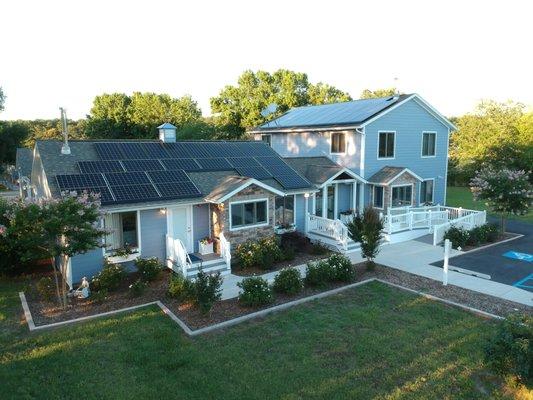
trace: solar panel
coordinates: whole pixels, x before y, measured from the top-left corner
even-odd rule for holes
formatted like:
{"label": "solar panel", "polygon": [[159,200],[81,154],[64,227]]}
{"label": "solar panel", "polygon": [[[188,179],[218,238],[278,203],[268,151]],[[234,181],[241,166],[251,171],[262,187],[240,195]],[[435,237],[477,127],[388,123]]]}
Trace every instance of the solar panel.
{"label": "solar panel", "polygon": [[106,173],[105,177],[111,187],[129,185],[133,185],[150,184],[150,181],[144,172],[137,171],[135,172]]}
{"label": "solar panel", "polygon": [[158,160],[154,159],[150,159],[146,160],[122,160],[122,163],[127,171],[150,171],[165,170],[161,164]]}
{"label": "solar panel", "polygon": [[221,145],[219,144],[221,143],[213,142],[206,142],[204,143],[197,143],[201,146],[202,150],[202,151],[206,153],[208,158],[214,158],[219,157],[223,154],[222,149],[223,150]]}
{"label": "solar panel", "polygon": [[187,171],[198,171],[202,169],[200,167],[193,158],[187,158],[177,159],[171,158],[173,159],[165,159],[161,160],[161,161],[167,170],[172,170],[181,169]]}
{"label": "solar panel", "polygon": [[60,190],[81,189],[90,188],[103,187],[107,186],[101,174],[73,174],[69,175],[56,175],[56,180],[60,189]]}
{"label": "solar panel", "polygon": [[175,182],[190,181],[190,179],[187,175],[183,170],[170,170],[166,171],[154,171],[148,172],[148,174],[154,183]]}
{"label": "solar panel", "polygon": [[112,190],[117,202],[125,203],[126,202],[130,202],[147,201],[160,199],[159,195],[152,184],[144,184],[142,185],[135,185],[117,186],[112,188]]}
{"label": "solar panel", "polygon": [[187,157],[202,158],[211,158],[213,155],[208,151],[206,146],[204,145],[207,143],[195,142],[184,142],[183,146],[187,154]]}
{"label": "solar panel", "polygon": [[265,167],[270,166],[287,166],[287,164],[279,157],[255,157],[255,158],[261,165]]}
{"label": "solar panel", "polygon": [[100,161],[82,161],[78,162],[78,166],[80,170],[83,174],[97,173],[110,172],[116,172],[125,171],[119,161],[113,160],[102,160]]}
{"label": "solar panel", "polygon": [[165,148],[162,143],[157,143],[153,142],[155,143],[143,143],[143,148],[149,158],[159,159],[160,158],[171,158],[172,156]]}
{"label": "solar panel", "polygon": [[185,148],[185,143],[164,143],[163,146],[167,152],[171,155],[172,158],[190,158],[194,156],[188,152],[186,146]]}
{"label": "solar panel", "polygon": [[120,143],[106,142],[100,142],[94,144],[97,153],[99,157],[103,160],[118,160],[124,158],[123,152],[122,154],[121,149]]}
{"label": "solar panel", "polygon": [[230,163],[233,167],[250,167],[255,166],[259,167],[260,165],[258,161],[257,161],[252,157],[235,157],[233,158],[226,158]]}
{"label": "solar panel", "polygon": [[195,183],[189,181],[189,182],[160,183],[159,182],[156,186],[163,198],[179,198],[196,197],[201,195],[201,193],[198,189],[194,184]]}
{"label": "solar panel", "polygon": [[241,142],[240,144],[245,151],[246,149],[246,153],[252,153],[249,155],[260,156],[275,156],[276,154],[274,150],[264,141],[250,141],[248,142]]}
{"label": "solar panel", "polygon": [[288,175],[295,174],[295,173],[289,166],[285,165],[283,166],[276,165],[272,166],[265,166],[264,168],[271,174],[275,177],[281,175]]}
{"label": "solar panel", "polygon": [[248,167],[240,167],[236,168],[237,171],[240,175],[260,180],[263,179],[267,179],[272,177],[272,175],[264,168],[260,166],[252,166]]}
{"label": "solar panel", "polygon": [[285,189],[293,189],[306,187],[310,186],[309,182],[304,179],[295,173],[292,174],[276,176],[273,178],[280,183]]}
{"label": "solar panel", "polygon": [[221,142],[220,144],[219,142],[220,153],[218,154],[223,154],[227,157],[238,157],[251,156],[250,152],[245,151],[239,146],[240,142]]}
{"label": "solar panel", "polygon": [[120,149],[126,159],[143,159],[147,158],[147,154],[144,150],[144,143],[128,142],[130,143],[120,143]]}
{"label": "solar panel", "polygon": [[196,160],[203,170],[218,171],[229,170],[234,169],[225,158],[218,157],[220,158],[202,158]]}

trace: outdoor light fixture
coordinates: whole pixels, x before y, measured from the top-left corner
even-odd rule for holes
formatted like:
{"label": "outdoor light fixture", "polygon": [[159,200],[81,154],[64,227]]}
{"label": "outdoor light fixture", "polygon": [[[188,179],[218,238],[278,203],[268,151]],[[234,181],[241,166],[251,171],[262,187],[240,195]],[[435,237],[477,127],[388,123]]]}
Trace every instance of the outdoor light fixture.
{"label": "outdoor light fixture", "polygon": [[309,198],[310,194],[309,193],[305,193],[304,196],[306,199]]}
{"label": "outdoor light fixture", "polygon": [[167,211],[166,208],[162,208],[159,210],[161,214],[166,214]]}

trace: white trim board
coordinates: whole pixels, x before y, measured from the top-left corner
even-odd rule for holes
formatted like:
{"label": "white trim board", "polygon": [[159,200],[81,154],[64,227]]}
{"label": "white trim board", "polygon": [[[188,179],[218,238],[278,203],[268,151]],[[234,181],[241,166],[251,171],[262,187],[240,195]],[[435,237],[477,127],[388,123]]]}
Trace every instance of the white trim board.
{"label": "white trim board", "polygon": [[253,178],[248,178],[244,183],[232,191],[226,194],[221,198],[215,201],[210,201],[209,199],[205,199],[209,202],[217,204],[220,204],[232,197],[236,194],[248,187],[254,184],[257,186],[262,188],[275,194],[284,197],[285,193],[274,188]]}

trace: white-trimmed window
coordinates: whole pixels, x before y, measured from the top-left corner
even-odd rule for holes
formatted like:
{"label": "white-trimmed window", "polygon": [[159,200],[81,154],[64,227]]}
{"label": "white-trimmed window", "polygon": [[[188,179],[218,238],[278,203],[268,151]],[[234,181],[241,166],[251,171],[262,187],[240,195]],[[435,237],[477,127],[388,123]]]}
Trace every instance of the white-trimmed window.
{"label": "white-trimmed window", "polygon": [[110,251],[127,248],[132,249],[138,249],[139,244],[138,233],[138,220],[136,211],[130,211],[126,212],[114,213],[105,215],[104,220],[105,229],[109,231],[105,238],[106,250]]}
{"label": "white-trimmed window", "polygon": [[346,151],[346,137],[344,132],[332,132],[331,135],[331,142],[330,153],[333,154],[344,154]]}
{"label": "white-trimmed window", "polygon": [[403,185],[401,186],[393,186],[392,191],[391,206],[394,207],[412,206],[412,185]]}
{"label": "white-trimmed window", "polygon": [[436,154],[436,133],[434,132],[423,132],[422,143],[422,157],[434,157]]}
{"label": "white-trimmed window", "polygon": [[295,223],[295,198],[294,194],[289,196],[276,196],[275,201],[275,226],[287,226]]}
{"label": "white-trimmed window", "polygon": [[378,143],[378,159],[389,159],[394,158],[395,154],[395,132],[379,132]]}
{"label": "white-trimmed window", "polygon": [[261,134],[261,141],[268,143],[268,144],[271,148],[271,134]]}
{"label": "white-trimmed window", "polygon": [[420,187],[420,203],[422,204],[429,203],[433,203],[434,201],[434,179],[429,179],[421,182]]}
{"label": "white-trimmed window", "polygon": [[230,213],[231,229],[236,229],[256,226],[267,225],[268,223],[268,199],[262,199],[260,200],[255,200],[251,201],[230,203]]}
{"label": "white-trimmed window", "polygon": [[373,207],[380,209],[383,209],[384,203],[384,187],[382,186],[374,186],[373,189]]}

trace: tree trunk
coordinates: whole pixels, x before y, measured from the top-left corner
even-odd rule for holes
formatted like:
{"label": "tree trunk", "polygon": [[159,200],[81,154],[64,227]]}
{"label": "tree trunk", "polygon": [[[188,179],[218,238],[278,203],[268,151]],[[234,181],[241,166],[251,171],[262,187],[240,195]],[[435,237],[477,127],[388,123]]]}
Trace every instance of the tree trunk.
{"label": "tree trunk", "polygon": [[58,301],[61,305],[62,299],[60,293],[60,289],[59,284],[57,267],[56,265],[55,258],[51,258],[52,266],[54,272],[54,276],[56,289],[56,293],[58,300]]}
{"label": "tree trunk", "polygon": [[66,277],[66,273],[68,262],[68,256],[64,255],[62,257],[61,276],[62,274],[62,290],[63,308],[66,308],[67,304],[67,288]]}
{"label": "tree trunk", "polygon": [[503,236],[505,234],[506,228],[506,223],[505,214],[503,213],[501,213],[501,221],[500,225],[501,235]]}

